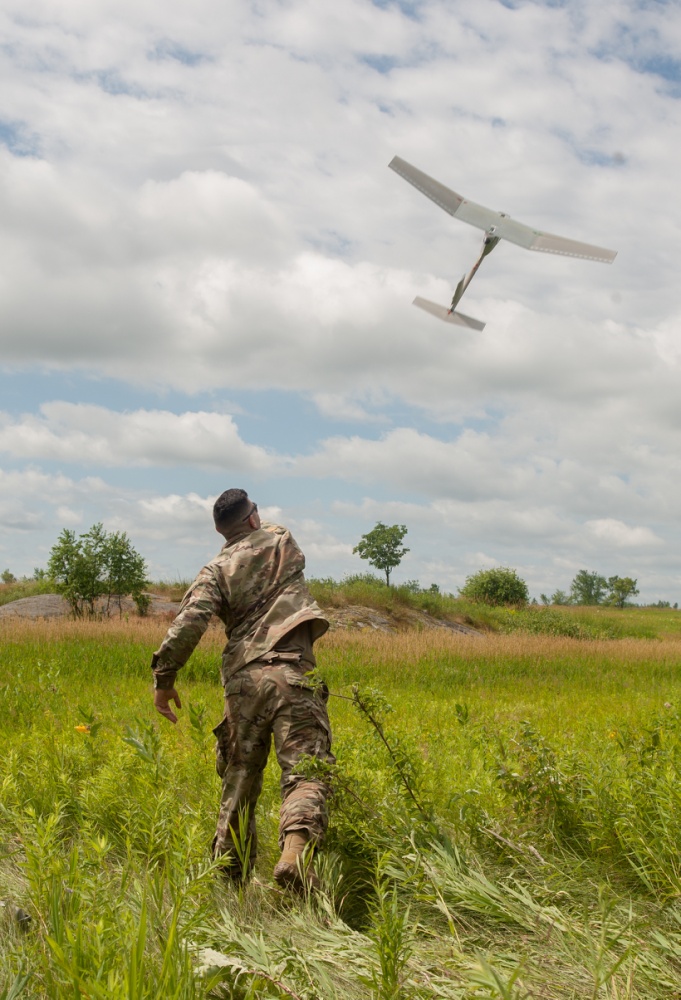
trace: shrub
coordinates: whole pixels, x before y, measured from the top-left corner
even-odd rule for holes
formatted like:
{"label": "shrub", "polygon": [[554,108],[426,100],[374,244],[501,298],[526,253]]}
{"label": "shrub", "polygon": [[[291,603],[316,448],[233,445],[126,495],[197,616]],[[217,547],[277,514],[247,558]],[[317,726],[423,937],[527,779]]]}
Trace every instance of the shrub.
{"label": "shrub", "polygon": [[517,574],[512,568],[496,567],[485,570],[481,570],[467,578],[464,587],[460,589],[460,594],[470,600],[495,606],[506,605],[526,605],[529,595],[527,584]]}

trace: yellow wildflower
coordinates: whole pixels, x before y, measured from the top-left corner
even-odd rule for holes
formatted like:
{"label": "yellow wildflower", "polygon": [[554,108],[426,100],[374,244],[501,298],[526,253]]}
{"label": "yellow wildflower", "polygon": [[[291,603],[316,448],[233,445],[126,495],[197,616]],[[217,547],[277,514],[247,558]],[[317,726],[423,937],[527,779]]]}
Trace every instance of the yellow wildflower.
{"label": "yellow wildflower", "polygon": [[74,727],[77,732],[88,734],[90,733],[90,726],[85,724],[80,724]]}

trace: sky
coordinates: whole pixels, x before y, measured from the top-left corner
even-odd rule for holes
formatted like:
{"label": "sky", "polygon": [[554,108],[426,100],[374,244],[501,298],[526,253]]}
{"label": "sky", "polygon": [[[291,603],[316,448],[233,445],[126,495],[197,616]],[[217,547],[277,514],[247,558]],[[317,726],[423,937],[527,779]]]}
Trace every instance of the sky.
{"label": "sky", "polygon": [[[83,532],[96,522],[127,532],[155,579],[189,579],[220,549],[210,513],[215,496],[231,486],[245,487],[267,517],[288,525],[306,553],[308,575],[340,577],[370,569],[351,549],[377,522],[406,524],[408,552],[394,577],[454,592],[478,569],[510,565],[526,580],[533,596],[567,588],[579,569],[637,578],[641,601],[681,601],[680,527],[681,221],[678,158],[681,141],[681,6],[678,0],[348,0],[338,4],[299,0],[63,0],[4,1],[0,21],[0,565],[19,576],[44,566],[62,528]],[[449,217],[386,166],[397,154],[466,197],[550,232],[619,251],[613,265],[533,253],[503,242],[483,264],[460,308],[487,323],[482,333],[445,324],[410,305],[416,294],[445,304],[480,249],[482,233]]]}

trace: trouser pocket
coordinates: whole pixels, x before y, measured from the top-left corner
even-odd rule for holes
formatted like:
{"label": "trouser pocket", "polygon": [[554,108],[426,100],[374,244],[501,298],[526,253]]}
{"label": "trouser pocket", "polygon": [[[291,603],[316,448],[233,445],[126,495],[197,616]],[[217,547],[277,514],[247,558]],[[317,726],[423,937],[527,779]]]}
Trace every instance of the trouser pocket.
{"label": "trouser pocket", "polygon": [[216,740],[216,770],[219,777],[222,778],[226,771],[231,758],[230,737],[230,723],[228,718],[224,717],[220,723],[213,730]]}

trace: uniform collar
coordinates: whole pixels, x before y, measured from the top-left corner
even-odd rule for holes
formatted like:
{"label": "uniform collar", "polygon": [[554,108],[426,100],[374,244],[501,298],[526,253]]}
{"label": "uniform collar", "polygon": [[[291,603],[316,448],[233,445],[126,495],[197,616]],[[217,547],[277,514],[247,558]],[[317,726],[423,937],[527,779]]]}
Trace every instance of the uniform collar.
{"label": "uniform collar", "polygon": [[252,529],[248,526],[244,526],[229,536],[225,541],[223,548],[227,548],[232,546],[246,537],[260,529]]}

